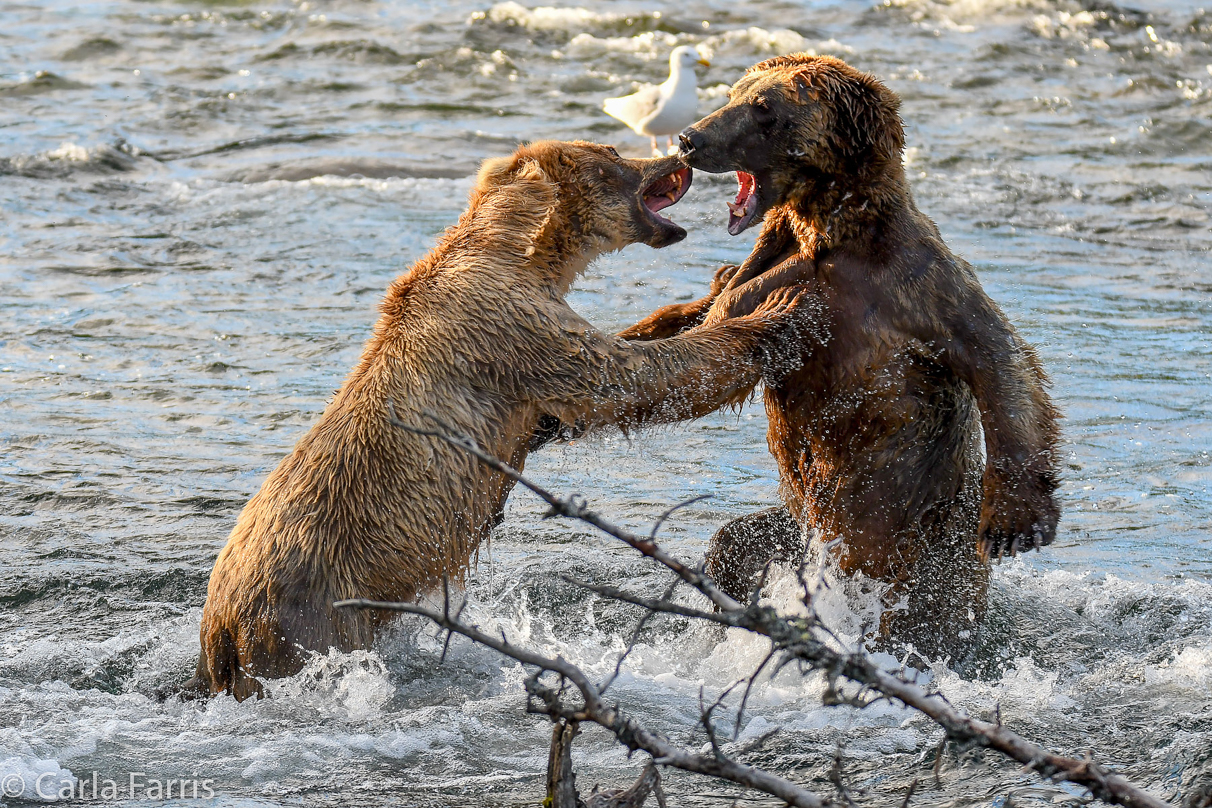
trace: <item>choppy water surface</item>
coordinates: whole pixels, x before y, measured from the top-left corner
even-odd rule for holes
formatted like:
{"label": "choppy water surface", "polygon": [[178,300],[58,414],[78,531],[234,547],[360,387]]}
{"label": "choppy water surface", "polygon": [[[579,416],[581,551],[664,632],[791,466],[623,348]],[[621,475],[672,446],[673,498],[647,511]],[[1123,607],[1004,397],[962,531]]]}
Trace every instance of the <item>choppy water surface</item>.
{"label": "choppy water surface", "polygon": [[[841,56],[882,76],[903,96],[916,198],[1044,357],[1065,413],[1065,514],[1056,546],[997,569],[987,640],[975,670],[931,673],[955,702],[979,711],[1000,703],[1002,719],[1027,735],[1079,756],[1088,746],[1167,797],[1186,792],[1212,759],[1211,458],[1212,16],[1181,0],[1134,8],[1093,0],[960,0],[956,1],[591,3],[557,10],[480,2],[46,2],[0,4],[0,207],[0,773],[210,778],[222,805],[517,804],[541,795],[548,726],[521,713],[521,669],[461,644],[442,666],[433,632],[407,623],[373,653],[323,658],[261,702],[157,703],[152,692],[189,675],[208,571],[240,508],[317,415],[360,351],[382,290],[459,214],[477,161],[532,137],[598,138],[641,153],[647,145],[598,111],[600,98],[660,77],[673,44],[702,44],[714,63],[702,78],[704,113],[747,65],[772,54],[804,49]],[[552,449],[532,458],[530,471],[556,489],[581,492],[622,523],[644,525],[671,502],[707,492],[714,498],[684,511],[665,533],[672,549],[695,558],[720,522],[776,500],[760,407],[642,436]],[[938,734],[929,724],[887,705],[862,711],[820,707],[821,682],[786,673],[755,688],[741,739],[786,727],[754,760],[819,788],[840,740],[850,783],[889,804],[920,776],[917,804],[995,805],[1079,799],[988,758],[943,766],[941,789],[929,774]],[[469,586],[475,620],[604,673],[630,631],[634,615],[563,583],[564,574],[655,589],[665,578],[579,526],[542,521],[536,500],[519,494]],[[730,181],[701,175],[674,215],[693,229],[687,242],[659,253],[636,247],[593,266],[573,302],[602,328],[619,328],[667,300],[696,297],[716,264],[744,256],[751,238],[729,239],[723,227]],[[749,671],[766,652],[757,641],[667,621],[646,634],[614,692],[621,702],[678,738],[693,740],[700,685],[710,694]],[[582,786],[631,778],[638,766],[592,729],[577,743]],[[670,786],[680,804],[730,804],[732,789],[676,776]],[[860,616],[836,587],[825,610],[852,637]]]}

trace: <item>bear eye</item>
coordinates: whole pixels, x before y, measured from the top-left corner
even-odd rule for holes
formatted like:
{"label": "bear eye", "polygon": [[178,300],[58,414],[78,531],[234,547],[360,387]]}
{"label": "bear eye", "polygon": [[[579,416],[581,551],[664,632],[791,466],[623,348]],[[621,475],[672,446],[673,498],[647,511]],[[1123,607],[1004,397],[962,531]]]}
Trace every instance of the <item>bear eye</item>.
{"label": "bear eye", "polygon": [[[603,165],[599,164],[598,168],[599,180],[606,183],[611,188],[619,187],[624,183],[620,166],[616,164],[607,164]],[[618,157],[617,152],[613,155]]]}
{"label": "bear eye", "polygon": [[607,151],[614,157],[619,158],[620,156],[616,149],[612,146],[606,146]]}

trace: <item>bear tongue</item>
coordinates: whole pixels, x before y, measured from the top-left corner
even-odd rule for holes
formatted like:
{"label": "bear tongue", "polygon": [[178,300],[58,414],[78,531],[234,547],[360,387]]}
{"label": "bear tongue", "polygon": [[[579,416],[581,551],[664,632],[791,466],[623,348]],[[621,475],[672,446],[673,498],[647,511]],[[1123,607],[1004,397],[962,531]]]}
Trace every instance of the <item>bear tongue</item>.
{"label": "bear tongue", "polygon": [[728,203],[730,214],[728,229],[731,235],[737,235],[745,229],[756,212],[757,204],[757,193],[756,178],[752,175],[745,172],[737,171],[738,187],[737,201]]}
{"label": "bear tongue", "polygon": [[676,203],[676,199],[671,191],[670,193],[663,195],[647,197],[644,200],[644,204],[649,211],[655,214],[659,211],[671,206]]}

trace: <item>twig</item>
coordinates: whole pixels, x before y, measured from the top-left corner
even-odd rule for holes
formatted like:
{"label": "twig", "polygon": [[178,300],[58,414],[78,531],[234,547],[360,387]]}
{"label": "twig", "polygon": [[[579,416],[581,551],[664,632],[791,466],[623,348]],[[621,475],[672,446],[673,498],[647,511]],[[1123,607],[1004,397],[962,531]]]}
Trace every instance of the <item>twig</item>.
{"label": "twig", "polygon": [[662,512],[654,523],[649,536],[650,539],[655,540],[657,532],[666,520],[674,513],[678,510],[698,502],[711,498],[712,494],[704,494],[683,501],[674,505]]}
{"label": "twig", "polygon": [[[650,619],[659,613],[653,610],[646,610],[638,622],[622,653],[618,657],[615,667],[612,673],[600,687],[601,692],[605,693],[621,673],[622,666],[638,641],[640,634]],[[677,586],[681,581],[675,578],[667,588],[661,599],[666,602],[671,598]],[[565,577],[565,580],[576,585],[581,585],[571,578]]]}
{"label": "twig", "polygon": [[856,804],[850,792],[845,785],[843,775],[843,747],[841,742],[839,741],[836,747],[832,764],[829,771],[829,779],[836,789],[839,795],[845,802],[848,808],[857,808]]}
{"label": "twig", "polygon": [[665,599],[652,599],[630,593],[618,587],[605,584],[593,584],[572,578],[565,579],[589,591],[617,601],[638,606],[655,612],[714,622],[731,627],[738,625],[730,613],[706,611]]}
{"label": "twig", "polygon": [[592,794],[584,803],[584,808],[642,808],[649,793],[655,792],[659,808],[665,808],[664,794],[661,788],[659,771],[653,761],[649,760],[633,785],[626,789],[609,789]]}
{"label": "twig", "polygon": [[718,758],[723,758],[724,756],[719,745],[712,719],[715,710],[719,708],[727,697],[740,682],[739,680],[732,683],[721,692],[711,705],[703,708],[704,696],[704,686],[700,686],[699,694],[700,714],[700,722],[704,728],[714,755]]}
{"label": "twig", "polygon": [[776,651],[772,646],[771,651],[767,654],[755,670],[749,677],[738,708],[736,718],[733,737],[734,742],[739,736],[744,711],[751,691],[757,679],[765,667],[774,658]]}
{"label": "twig", "polygon": [[759,736],[742,744],[733,744],[730,750],[734,755],[742,755],[759,750],[771,739],[782,731],[782,727],[776,727]]}
{"label": "twig", "polygon": [[524,664],[555,673],[572,684],[580,693],[583,703],[579,705],[565,704],[559,691],[543,684],[536,675],[526,681],[528,693],[541,700],[548,715],[579,723],[588,721],[609,729],[628,749],[648,752],[658,764],[719,778],[769,794],[797,808],[825,808],[828,802],[816,794],[771,773],[722,757],[700,755],[676,746],[661,734],[647,729],[635,719],[603,701],[596,686],[577,666],[559,657],[550,658],[512,644],[471,626],[453,620],[447,615],[419,604],[350,599],[334,602],[335,609],[348,607],[394,611],[422,616],[444,629],[463,636]]}
{"label": "twig", "polygon": [[[664,600],[648,600],[602,586],[590,589],[649,609],[739,627],[769,638],[774,650],[824,673],[831,684],[840,676],[926,715],[945,730],[945,738],[967,747],[990,747],[1046,778],[1065,780],[1087,788],[1096,798],[1128,808],[1169,808],[1168,804],[1092,761],[1057,755],[1007,729],[1003,724],[979,721],[956,709],[940,693],[929,693],[900,675],[883,670],[860,651],[838,651],[816,636],[817,631],[832,635],[810,608],[808,616],[787,616],[756,602],[743,606],[718,588],[708,575],[666,553],[651,537],[643,537],[611,523],[589,509],[583,499],[557,497],[500,460],[482,451],[471,439],[436,430],[421,429],[400,422],[392,408],[390,423],[412,433],[434,437],[472,454],[483,463],[532,491],[549,504],[549,514],[579,519],[661,564],[702,594],[719,610],[713,614]],[[649,732],[601,702],[600,694],[577,667],[560,659],[552,660],[509,645],[416,605],[345,601],[345,605],[396,610],[420,614],[443,626],[528,664],[559,673],[575,685],[585,699],[584,711],[569,716],[581,715],[612,730],[630,749],[643,748],[661,763],[750,785],[795,805],[823,805],[822,798],[771,774],[724,759],[706,758],[673,747],[662,737]],[[423,415],[446,429],[437,417],[427,412]]]}

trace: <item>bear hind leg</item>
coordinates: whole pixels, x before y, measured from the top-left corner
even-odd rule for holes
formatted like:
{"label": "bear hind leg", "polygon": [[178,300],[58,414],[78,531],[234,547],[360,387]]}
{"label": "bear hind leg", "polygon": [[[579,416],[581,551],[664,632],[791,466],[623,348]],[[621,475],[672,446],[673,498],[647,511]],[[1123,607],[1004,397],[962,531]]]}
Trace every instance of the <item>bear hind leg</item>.
{"label": "bear hind leg", "polygon": [[740,517],[723,525],[711,539],[706,558],[706,571],[723,591],[735,600],[745,603],[760,582],[763,572],[772,561],[800,559],[805,549],[803,529],[783,505]]}

